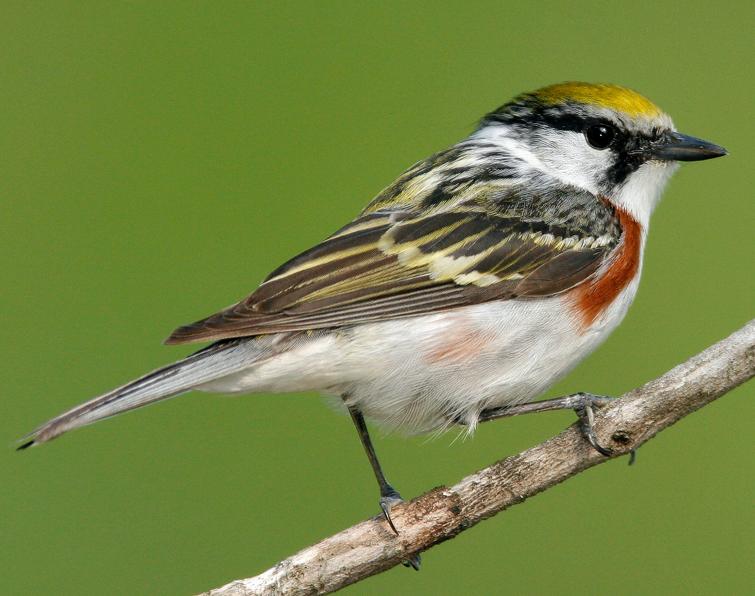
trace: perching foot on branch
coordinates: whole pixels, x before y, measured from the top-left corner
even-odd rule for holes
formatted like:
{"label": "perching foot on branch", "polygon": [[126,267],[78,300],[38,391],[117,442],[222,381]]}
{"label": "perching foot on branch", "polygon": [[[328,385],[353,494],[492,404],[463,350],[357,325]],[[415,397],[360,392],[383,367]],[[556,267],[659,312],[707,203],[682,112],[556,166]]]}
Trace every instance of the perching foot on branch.
{"label": "perching foot on branch", "polygon": [[[399,533],[392,520],[390,514],[391,508],[396,505],[405,502],[401,496],[391,485],[386,483],[384,486],[387,490],[387,494],[382,494],[379,503],[385,519],[390,527],[397,536]],[[406,567],[410,567],[419,572],[421,562],[421,556],[417,554],[402,563]]]}
{"label": "perching foot on branch", "polygon": [[[601,408],[609,404],[616,398],[583,392],[579,392],[564,397],[541,401],[487,409],[481,412],[478,421],[485,422],[505,417],[509,417],[522,414],[565,409],[573,409],[581,421],[580,427],[584,437],[597,452],[607,457],[611,457],[614,453],[611,448],[600,445],[594,430],[594,416],[595,408]],[[633,452],[629,463],[635,461]]]}

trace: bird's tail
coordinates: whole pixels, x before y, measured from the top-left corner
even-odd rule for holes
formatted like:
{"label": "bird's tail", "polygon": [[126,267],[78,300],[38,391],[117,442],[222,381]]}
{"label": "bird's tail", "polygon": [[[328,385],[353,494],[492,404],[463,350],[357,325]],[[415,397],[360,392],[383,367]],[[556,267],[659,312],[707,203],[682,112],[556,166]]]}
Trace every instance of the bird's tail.
{"label": "bird's tail", "polygon": [[33,445],[49,441],[70,430],[137,408],[181,394],[203,384],[248,367],[264,357],[265,350],[257,346],[255,341],[246,339],[218,342],[184,359],[156,370],[129,383],[71,409],[47,422],[22,439],[18,449],[25,449]]}

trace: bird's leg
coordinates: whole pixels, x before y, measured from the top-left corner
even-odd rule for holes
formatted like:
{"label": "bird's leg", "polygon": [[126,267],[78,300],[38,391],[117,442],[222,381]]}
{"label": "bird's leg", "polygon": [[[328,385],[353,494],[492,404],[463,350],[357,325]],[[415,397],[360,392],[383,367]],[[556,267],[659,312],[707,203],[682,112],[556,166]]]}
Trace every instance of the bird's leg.
{"label": "bird's leg", "polygon": [[[380,489],[380,499],[379,503],[385,519],[392,530],[397,535],[399,533],[392,520],[390,514],[390,510],[394,505],[403,501],[399,492],[388,483],[382,470],[373,445],[362,413],[356,408],[351,406],[347,406],[364,448],[371,465]],[[421,562],[421,558],[419,554],[415,554],[409,560],[404,562],[404,566],[419,570]]]}
{"label": "bird's leg", "polygon": [[398,532],[390,516],[390,510],[393,505],[403,501],[401,494],[388,483],[383,472],[367,429],[363,415],[359,410],[353,407],[347,407],[356,428],[378,483],[380,492],[380,506],[387,522],[394,533],[398,535]]}
{"label": "bird's leg", "polygon": [[[481,412],[478,421],[483,422],[528,413],[567,409],[571,409],[575,411],[580,419],[582,432],[585,438],[595,450],[607,457],[613,455],[613,450],[600,445],[594,431],[594,409],[605,406],[615,398],[580,392],[564,397],[541,401],[486,409]],[[634,450],[630,454],[630,463],[634,462]]]}

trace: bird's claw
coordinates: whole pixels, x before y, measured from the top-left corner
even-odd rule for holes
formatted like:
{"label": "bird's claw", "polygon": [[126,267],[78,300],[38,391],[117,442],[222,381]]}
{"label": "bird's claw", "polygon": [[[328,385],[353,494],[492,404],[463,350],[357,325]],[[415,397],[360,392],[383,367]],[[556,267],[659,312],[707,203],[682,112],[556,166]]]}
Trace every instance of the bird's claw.
{"label": "bird's claw", "polygon": [[584,423],[584,420],[581,425],[582,429],[582,433],[588,442],[597,452],[606,457],[610,457],[615,453],[612,449],[607,447],[603,447],[598,441],[592,426]]}
{"label": "bird's claw", "polygon": [[393,532],[398,536],[399,533],[391,518],[390,512],[393,506],[399,503],[403,502],[403,500],[398,492],[394,491],[381,497],[379,502],[384,518]]}
{"label": "bird's claw", "polygon": [[[390,512],[394,505],[404,502],[400,494],[394,488],[381,497],[379,502],[384,518],[393,532],[397,537],[399,533],[391,517]],[[402,563],[405,567],[414,569],[415,571],[419,571],[421,563],[421,555],[418,553],[413,555],[407,560]]]}
{"label": "bird's claw", "polygon": [[[574,408],[581,422],[581,431],[588,442],[597,452],[606,457],[611,457],[616,453],[612,448],[605,447],[600,444],[594,431],[594,408],[602,408],[616,398],[585,393],[580,393],[579,396],[581,401],[579,405]],[[636,450],[632,448],[629,452],[629,458],[628,465],[633,465],[636,461]]]}
{"label": "bird's claw", "polygon": [[594,430],[594,407],[602,407],[609,403],[613,398],[584,393],[580,395],[581,403],[574,409],[581,422],[581,430],[583,435],[588,442],[597,452],[606,457],[610,457],[614,455],[613,449],[601,445],[598,440]]}
{"label": "bird's claw", "polygon": [[407,560],[401,563],[405,567],[414,569],[416,571],[420,571],[421,561],[421,554],[417,553]]}

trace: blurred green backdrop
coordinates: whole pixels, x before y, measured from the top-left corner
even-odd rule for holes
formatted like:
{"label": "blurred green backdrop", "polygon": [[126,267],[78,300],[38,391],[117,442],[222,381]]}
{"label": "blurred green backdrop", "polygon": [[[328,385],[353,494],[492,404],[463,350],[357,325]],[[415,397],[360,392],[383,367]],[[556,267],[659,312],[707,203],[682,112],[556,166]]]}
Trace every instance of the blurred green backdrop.
{"label": "blurred green backdrop", "polygon": [[[725,145],[730,157],[681,168],[654,217],[641,292],[626,321],[603,348],[549,394],[586,390],[616,395],[658,375],[753,317],[752,97],[751,4],[667,3],[380,2],[54,2],[4,2],[0,10],[0,181],[4,333],[0,468],[0,594],[189,594],[260,572],[290,553],[377,512],[374,480],[349,420],[335,414],[314,395],[225,398],[195,394],[88,428],[31,452],[13,453],[13,440],[63,409],[190,351],[160,345],[169,331],[245,296],[274,266],[338,228],[409,164],[465,136],[482,114],[520,91],[567,79],[616,82],[639,89],[674,115],[679,129]],[[618,460],[590,471],[428,552],[421,573],[396,569],[346,590],[353,594],[606,594],[734,594],[750,590],[753,541],[751,429],[753,385],[749,385],[682,422],[642,449],[636,468]],[[571,413],[555,413],[485,425],[472,441],[378,438],[376,445],[390,477],[405,496],[414,496],[545,439],[573,421]]]}

